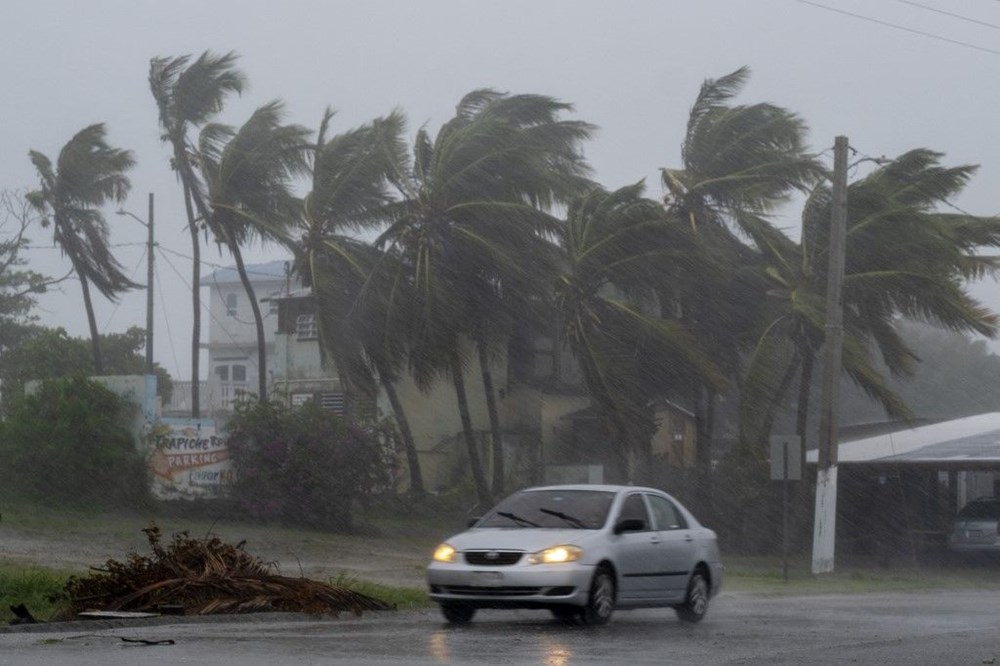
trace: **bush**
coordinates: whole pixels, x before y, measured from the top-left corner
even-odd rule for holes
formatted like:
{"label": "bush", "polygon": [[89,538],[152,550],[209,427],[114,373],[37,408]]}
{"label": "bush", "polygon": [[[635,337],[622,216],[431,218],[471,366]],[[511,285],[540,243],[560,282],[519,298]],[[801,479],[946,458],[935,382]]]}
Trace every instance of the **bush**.
{"label": "bush", "polygon": [[227,442],[236,473],[233,491],[234,498],[251,517],[294,525],[336,530],[348,530],[352,527],[351,514],[355,500],[387,489],[391,483],[393,453],[391,430],[385,426],[354,424],[311,403],[293,409],[279,403],[265,401],[243,403],[237,406],[235,415],[228,425],[229,435]]}
{"label": "bush", "polygon": [[28,497],[56,504],[89,505],[135,504],[148,498],[146,462],[126,424],[130,422],[135,407],[103,386],[82,377],[45,381],[35,394],[20,396],[14,402],[8,416],[0,426],[0,478],[5,486]]}

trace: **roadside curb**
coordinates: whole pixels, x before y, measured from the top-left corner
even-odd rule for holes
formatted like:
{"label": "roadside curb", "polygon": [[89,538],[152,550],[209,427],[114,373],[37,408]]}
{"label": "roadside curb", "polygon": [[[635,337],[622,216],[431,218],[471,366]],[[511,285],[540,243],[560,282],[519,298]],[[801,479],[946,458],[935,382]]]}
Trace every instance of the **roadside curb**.
{"label": "roadside curb", "polygon": [[83,631],[99,631],[116,629],[174,625],[237,623],[241,624],[285,622],[307,622],[357,620],[370,615],[396,614],[400,611],[368,611],[361,615],[345,612],[337,615],[329,614],[314,614],[287,612],[228,614],[193,616],[171,616],[165,615],[149,618],[76,620],[0,626],[0,636],[8,634],[41,633],[63,633]]}

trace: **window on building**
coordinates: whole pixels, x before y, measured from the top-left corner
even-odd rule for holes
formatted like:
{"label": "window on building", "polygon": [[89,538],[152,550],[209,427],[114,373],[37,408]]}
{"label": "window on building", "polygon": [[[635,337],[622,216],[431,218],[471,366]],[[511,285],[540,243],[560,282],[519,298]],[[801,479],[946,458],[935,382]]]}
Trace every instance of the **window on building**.
{"label": "window on building", "polygon": [[219,380],[225,382],[229,380],[229,365],[219,365],[214,367],[214,371]]}
{"label": "window on building", "polygon": [[296,320],[296,338],[300,340],[318,339],[318,330],[316,320],[314,314],[299,314]]}
{"label": "window on building", "polygon": [[322,408],[331,410],[340,415],[344,415],[344,395],[340,392],[329,392],[320,394],[320,404]]}
{"label": "window on building", "polygon": [[246,382],[247,376],[246,365],[235,364],[231,366],[232,368],[232,382]]}
{"label": "window on building", "polygon": [[227,295],[225,300],[226,304],[227,316],[236,316],[237,312],[238,298],[237,294],[231,293]]}

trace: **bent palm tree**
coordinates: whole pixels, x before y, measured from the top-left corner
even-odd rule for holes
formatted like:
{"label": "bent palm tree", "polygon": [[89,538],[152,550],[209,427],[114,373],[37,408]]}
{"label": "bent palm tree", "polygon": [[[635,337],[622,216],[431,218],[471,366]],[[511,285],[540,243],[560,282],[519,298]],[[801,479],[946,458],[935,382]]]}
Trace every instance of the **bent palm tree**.
{"label": "bent palm tree", "polygon": [[[412,324],[411,368],[419,386],[426,387],[438,376],[450,377],[454,386],[470,465],[480,502],[487,506],[492,500],[481,463],[469,409],[464,378],[466,360],[462,352],[462,340],[472,337],[478,353],[488,354],[487,342],[475,335],[483,328],[470,325],[483,320],[481,294],[496,294],[533,284],[529,249],[556,228],[557,221],[544,210],[577,194],[586,183],[587,168],[579,153],[579,145],[593,130],[587,123],[559,119],[570,106],[547,97],[534,95],[509,95],[490,90],[477,90],[465,96],[458,106],[454,117],[440,129],[433,141],[425,129],[417,133],[410,172],[400,184],[404,200],[386,209],[393,222],[378,242],[400,258],[401,277],[412,284],[415,291],[415,320]],[[502,484],[502,455],[499,420],[492,395],[489,403],[497,492]],[[483,388],[493,393],[488,363]]]}
{"label": "bent palm tree", "polygon": [[240,94],[246,84],[244,75],[235,68],[236,55],[232,52],[220,56],[207,51],[192,63],[190,55],[170,58],[153,58],[150,63],[149,84],[158,109],[162,140],[170,145],[172,153],[171,165],[182,185],[187,222],[192,244],[192,300],[193,316],[191,349],[192,353],[192,418],[200,417],[200,344],[201,330],[200,275],[201,269],[198,219],[206,220],[208,211],[203,186],[193,166],[197,161],[195,148],[188,136],[189,129],[202,126],[222,109],[226,98],[233,93]]}
{"label": "bent palm tree", "polygon": [[221,124],[207,124],[201,132],[199,144],[200,170],[205,184],[208,209],[206,219],[207,225],[219,243],[225,245],[232,255],[253,312],[257,341],[258,396],[263,401],[267,396],[266,347],[263,320],[255,293],[243,260],[242,246],[254,240],[276,240],[288,243],[287,230],[298,214],[299,207],[291,191],[292,178],[306,169],[305,157],[307,130],[298,125],[281,125],[282,104],[274,101],[257,109],[248,121],[237,130]]}
{"label": "bent palm tree", "polygon": [[597,188],[571,205],[559,239],[561,257],[555,281],[556,303],[564,329],[562,334],[579,362],[592,400],[600,411],[613,440],[625,478],[631,482],[649,467],[650,440],[655,428],[651,401],[665,396],[677,386],[700,380],[718,390],[726,381],[681,320],[662,318],[657,287],[674,279],[680,269],[684,271],[699,261],[682,227],[673,222],[658,203],[642,197],[642,183],[609,192]]}
{"label": "bent palm tree", "polygon": [[[807,192],[824,173],[822,166],[805,146],[806,125],[799,116],[781,107],[765,103],[742,105],[732,103],[750,77],[746,66],[720,78],[705,80],[690,113],[681,155],[682,168],[662,170],[662,181],[666,194],[664,202],[670,212],[687,223],[702,238],[721,273],[695,284],[680,298],[679,309],[730,376],[739,375],[745,352],[752,350],[755,337],[748,335],[754,313],[763,306],[765,285],[758,270],[760,245],[781,244],[787,240],[767,217],[795,191]],[[706,454],[713,434],[705,416],[699,419],[699,452]],[[739,292],[739,298],[719,300],[718,287]],[[706,413],[711,413],[715,398],[714,392],[705,390]],[[699,455],[701,476],[708,476],[708,455]]]}
{"label": "bent palm tree", "polygon": [[104,124],[98,123],[86,127],[73,136],[61,150],[55,164],[43,154],[33,150],[28,153],[40,179],[40,189],[27,194],[28,202],[43,215],[43,227],[52,224],[55,242],[69,259],[80,281],[90,331],[96,374],[101,375],[104,371],[98,331],[90,291],[91,284],[106,298],[115,301],[120,293],[138,286],[124,274],[123,268],[111,252],[108,240],[108,224],[98,208],[111,201],[124,202],[130,189],[130,182],[125,174],[136,163],[130,151],[112,147],[105,139],[106,132]]}
{"label": "bent palm tree", "polygon": [[314,291],[322,348],[333,359],[349,411],[353,406],[359,393],[372,396],[375,392],[373,370],[388,397],[401,435],[409,467],[411,492],[424,493],[423,478],[413,435],[395,386],[406,357],[405,326],[399,321],[409,319],[406,308],[413,300],[402,292],[408,285],[386,280],[399,272],[385,269],[390,259],[375,248],[345,234],[376,228],[381,222],[382,209],[391,199],[390,183],[398,179],[406,164],[406,150],[401,138],[406,123],[399,111],[342,134],[326,138],[333,111],[326,110],[313,152],[312,189],[303,201],[303,237],[294,245],[299,269]]}
{"label": "bent palm tree", "polygon": [[[958,332],[972,332],[989,337],[996,336],[1000,318],[969,296],[963,281],[997,271],[997,259],[975,254],[980,247],[1000,247],[1000,221],[972,216],[941,213],[935,208],[960,192],[975,170],[969,166],[946,168],[939,165],[940,154],[922,149],[911,151],[882,166],[849,186],[843,301],[845,334],[844,372],[895,418],[910,418],[910,410],[888,386],[871,361],[876,350],[891,374],[908,375],[918,357],[904,344],[896,325],[900,318],[933,324]],[[761,338],[758,355],[751,364],[751,399],[773,401],[784,393],[780,384],[762,380],[761,367],[774,363],[774,350],[782,346],[791,348],[783,367],[799,372],[798,429],[804,435],[813,367],[823,338],[825,275],[831,200],[830,188],[823,184],[812,193],[803,210],[803,236],[801,246],[790,242],[765,248],[775,305],[770,326]]]}

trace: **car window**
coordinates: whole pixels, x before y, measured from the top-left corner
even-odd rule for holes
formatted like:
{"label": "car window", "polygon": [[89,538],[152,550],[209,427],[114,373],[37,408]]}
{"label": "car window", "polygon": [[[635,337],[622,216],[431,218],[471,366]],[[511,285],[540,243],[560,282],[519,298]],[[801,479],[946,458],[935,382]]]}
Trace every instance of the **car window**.
{"label": "car window", "polygon": [[968,504],[959,511],[958,517],[964,519],[989,519],[996,520],[1000,519],[1000,501],[977,501]]}
{"label": "car window", "polygon": [[527,491],[516,493],[501,502],[479,523],[478,527],[524,528],[528,527],[559,528],[600,529],[605,523],[615,493],[604,491],[580,490],[543,490],[541,491]]}
{"label": "car window", "polygon": [[660,530],[665,530],[686,529],[687,525],[686,521],[675,505],[666,498],[656,495],[647,495],[651,511],[653,516],[655,529]]}
{"label": "car window", "polygon": [[628,496],[625,501],[620,512],[618,520],[637,519],[642,521],[644,531],[650,529],[650,522],[646,508],[641,495],[637,493]]}

